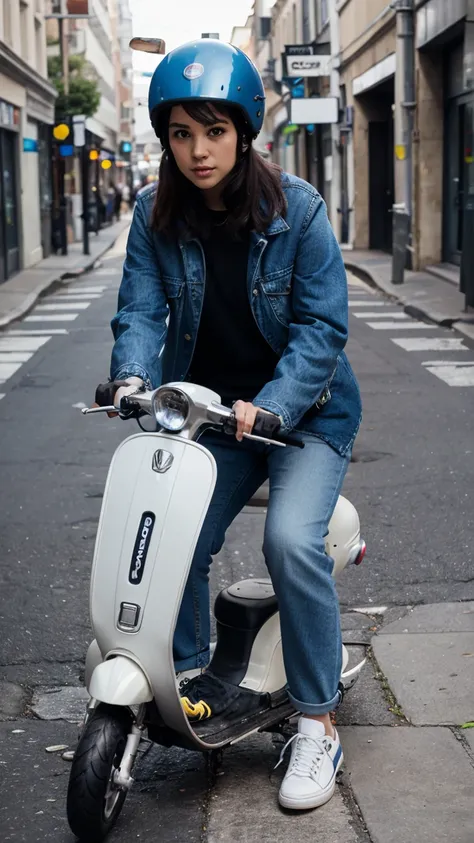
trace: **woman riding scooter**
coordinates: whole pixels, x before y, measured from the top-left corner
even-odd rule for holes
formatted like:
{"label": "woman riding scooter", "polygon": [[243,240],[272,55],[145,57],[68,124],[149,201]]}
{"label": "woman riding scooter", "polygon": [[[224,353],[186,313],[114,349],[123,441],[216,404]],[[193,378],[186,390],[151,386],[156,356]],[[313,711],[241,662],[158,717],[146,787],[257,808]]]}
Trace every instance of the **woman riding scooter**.
{"label": "woman riding scooter", "polygon": [[[223,544],[226,530],[261,484],[269,477],[270,489],[263,552],[279,603],[284,657],[290,699],[301,716],[279,797],[282,806],[295,809],[314,808],[330,800],[343,756],[338,735],[329,717],[340,701],[341,641],[338,601],[331,573],[333,562],[325,553],[325,535],[344,479],[361,416],[359,389],[344,352],[348,331],[347,283],[341,254],[327,217],[325,204],[313,186],[264,161],[251,146],[264,122],[265,94],[259,73],[243,51],[208,38],[181,46],[165,56],[153,75],[149,97],[150,119],[163,148],[158,185],[151,185],[138,198],[129,237],[117,312],[112,324],[115,339],[110,379],[130,383],[116,392],[114,404],[143,384],[156,388],[163,382],[185,380],[214,389],[234,411],[238,426],[235,439],[207,430],[200,441],[213,453],[219,470],[216,489],[198,542],[175,633],[174,656],[177,672],[201,667],[204,672],[184,685],[181,703],[190,720],[224,713],[235,701],[235,689],[208,672],[210,645],[209,565]],[[307,447],[303,450],[262,445],[242,437],[252,430],[258,409],[280,417],[282,432],[297,431]]]}

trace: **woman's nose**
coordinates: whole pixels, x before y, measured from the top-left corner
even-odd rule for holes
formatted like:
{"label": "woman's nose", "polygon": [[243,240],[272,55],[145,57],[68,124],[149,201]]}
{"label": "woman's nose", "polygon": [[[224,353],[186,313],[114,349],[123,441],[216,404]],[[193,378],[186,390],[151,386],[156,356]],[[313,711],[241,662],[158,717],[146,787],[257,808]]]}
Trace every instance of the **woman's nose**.
{"label": "woman's nose", "polygon": [[207,140],[204,136],[203,138],[195,138],[194,140],[193,147],[192,151],[193,157],[201,159],[202,158],[207,157],[208,153],[207,144]]}

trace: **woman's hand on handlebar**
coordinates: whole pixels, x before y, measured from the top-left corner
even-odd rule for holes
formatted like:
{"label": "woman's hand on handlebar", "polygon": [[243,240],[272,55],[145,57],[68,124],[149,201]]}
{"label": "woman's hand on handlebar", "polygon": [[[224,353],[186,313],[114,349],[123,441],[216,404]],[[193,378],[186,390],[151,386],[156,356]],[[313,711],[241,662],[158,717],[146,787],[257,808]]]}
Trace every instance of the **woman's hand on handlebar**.
{"label": "woman's hand on handlebar", "polygon": [[255,423],[258,412],[273,415],[267,411],[252,404],[252,403],[239,400],[233,406],[233,410],[237,424],[236,438],[239,442],[243,440],[243,434],[251,434]]}
{"label": "woman's hand on handlebar", "polygon": [[[119,408],[121,399],[127,395],[133,394],[139,388],[143,386],[143,380],[137,377],[130,377],[123,381],[119,381],[120,385],[118,389],[114,389],[114,382],[99,385],[96,391],[95,401],[92,407],[106,406],[112,403]],[[107,412],[108,418],[113,418],[117,417],[118,413]]]}

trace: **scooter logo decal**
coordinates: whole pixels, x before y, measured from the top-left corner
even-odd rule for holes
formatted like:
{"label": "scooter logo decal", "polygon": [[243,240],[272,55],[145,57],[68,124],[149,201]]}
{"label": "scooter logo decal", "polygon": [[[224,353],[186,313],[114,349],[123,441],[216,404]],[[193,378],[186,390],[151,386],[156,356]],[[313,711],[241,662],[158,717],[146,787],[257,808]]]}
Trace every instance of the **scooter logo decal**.
{"label": "scooter logo decal", "polygon": [[167,472],[170,469],[174,459],[173,455],[169,452],[164,450],[157,450],[153,456],[152,467],[153,471],[163,474]]}
{"label": "scooter logo decal", "polygon": [[132,559],[129,574],[129,583],[136,585],[140,584],[143,577],[146,560],[155,521],[155,515],[150,512],[145,512],[141,518],[140,524],[134,547]]}

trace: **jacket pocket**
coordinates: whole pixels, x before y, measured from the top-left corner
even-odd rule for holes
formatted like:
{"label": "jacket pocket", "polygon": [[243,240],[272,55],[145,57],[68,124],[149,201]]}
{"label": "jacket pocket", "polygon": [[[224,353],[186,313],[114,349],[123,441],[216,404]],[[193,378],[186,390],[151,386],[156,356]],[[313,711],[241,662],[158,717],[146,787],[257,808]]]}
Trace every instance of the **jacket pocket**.
{"label": "jacket pocket", "polygon": [[175,299],[180,297],[182,293],[184,285],[184,281],[179,278],[168,276],[163,276],[162,279],[163,285],[165,289],[166,295],[168,299]]}
{"label": "jacket pocket", "polygon": [[265,275],[260,282],[263,293],[273,312],[278,321],[286,327],[290,324],[293,315],[291,294],[292,292],[292,284],[293,266],[288,266],[287,268]]}

